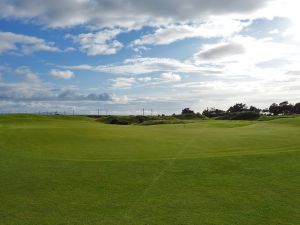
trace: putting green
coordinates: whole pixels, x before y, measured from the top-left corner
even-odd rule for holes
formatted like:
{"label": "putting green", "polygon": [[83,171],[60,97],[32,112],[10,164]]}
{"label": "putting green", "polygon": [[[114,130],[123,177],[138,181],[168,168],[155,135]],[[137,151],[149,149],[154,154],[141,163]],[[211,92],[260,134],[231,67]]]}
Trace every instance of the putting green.
{"label": "putting green", "polygon": [[193,123],[146,126],[128,126],[106,125],[84,117],[13,115],[1,115],[0,122],[0,225],[88,224],[210,224],[299,224],[300,218],[300,175],[300,117],[280,119],[269,121],[224,121],[206,120]]}

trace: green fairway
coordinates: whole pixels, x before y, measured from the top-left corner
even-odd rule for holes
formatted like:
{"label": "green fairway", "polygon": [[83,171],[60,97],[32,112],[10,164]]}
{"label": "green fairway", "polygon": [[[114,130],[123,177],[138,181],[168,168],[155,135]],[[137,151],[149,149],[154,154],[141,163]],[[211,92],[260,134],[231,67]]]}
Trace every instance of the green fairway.
{"label": "green fairway", "polygon": [[85,117],[41,116],[19,115],[1,115],[0,120],[0,225],[165,225],[169,224],[184,225],[209,224],[216,225],[255,224],[274,225],[285,224],[296,225],[300,223],[300,117],[279,119],[268,121],[234,121],[204,120],[186,124],[170,124],[150,126],[130,126],[107,125]]}

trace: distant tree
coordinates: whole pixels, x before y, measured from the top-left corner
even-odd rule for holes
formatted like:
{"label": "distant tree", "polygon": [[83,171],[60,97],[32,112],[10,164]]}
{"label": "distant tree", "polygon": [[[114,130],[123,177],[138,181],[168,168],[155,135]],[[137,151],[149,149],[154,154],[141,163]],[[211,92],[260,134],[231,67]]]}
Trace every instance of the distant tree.
{"label": "distant tree", "polygon": [[269,108],[269,112],[274,115],[278,115],[281,113],[281,109],[280,106],[275,103],[273,103]]}
{"label": "distant tree", "polygon": [[209,108],[211,109],[207,109],[202,112],[203,115],[210,118],[223,116],[227,113],[224,111],[219,109],[213,108]]}
{"label": "distant tree", "polygon": [[260,113],[262,110],[254,106],[250,106],[249,111],[253,112]]}
{"label": "distant tree", "polygon": [[288,104],[290,105],[285,106],[283,110],[284,114],[286,115],[290,114],[294,114],[296,112],[294,111],[295,109],[293,104]]}
{"label": "distant tree", "polygon": [[280,109],[280,113],[286,115],[295,113],[294,112],[294,106],[287,101],[283,101],[285,102],[281,102],[279,105]]}
{"label": "distant tree", "polygon": [[222,119],[229,120],[255,120],[261,117],[260,113],[252,111],[245,111],[241,112],[227,113],[224,117],[223,115]]}
{"label": "distant tree", "polygon": [[300,114],[300,102],[298,103],[296,103],[294,107],[294,113],[299,114]]}
{"label": "distant tree", "polygon": [[183,115],[190,114],[194,114],[196,113],[192,110],[189,109],[191,108],[187,108],[183,109],[181,114]]}
{"label": "distant tree", "polygon": [[288,101],[283,101],[285,102],[282,102],[278,105],[280,106],[284,106],[289,104]]}
{"label": "distant tree", "polygon": [[239,103],[235,104],[236,105],[230,107],[227,111],[227,112],[232,113],[239,112],[243,112],[248,111],[248,109],[246,105],[247,104],[240,103]]}
{"label": "distant tree", "polygon": [[180,119],[205,119],[205,117],[198,112],[196,114],[194,111],[189,108],[184,108],[186,109],[183,109],[181,114],[180,115],[176,115],[173,117]]}
{"label": "distant tree", "polygon": [[200,115],[202,114],[198,112],[194,114],[196,115],[195,116],[199,118],[204,116]]}

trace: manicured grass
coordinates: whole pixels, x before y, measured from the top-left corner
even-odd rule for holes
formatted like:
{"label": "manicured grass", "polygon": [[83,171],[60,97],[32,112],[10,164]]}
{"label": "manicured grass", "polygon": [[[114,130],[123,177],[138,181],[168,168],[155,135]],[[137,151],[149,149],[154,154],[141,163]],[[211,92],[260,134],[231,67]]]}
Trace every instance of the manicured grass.
{"label": "manicured grass", "polygon": [[149,126],[128,126],[108,125],[83,117],[12,115],[1,115],[0,120],[0,225],[7,225],[114,225],[123,224],[127,225],[206,224],[220,224],[224,225],[241,224],[299,224],[300,218],[300,117],[278,119],[270,121],[232,121],[206,120],[185,124],[168,124]]}

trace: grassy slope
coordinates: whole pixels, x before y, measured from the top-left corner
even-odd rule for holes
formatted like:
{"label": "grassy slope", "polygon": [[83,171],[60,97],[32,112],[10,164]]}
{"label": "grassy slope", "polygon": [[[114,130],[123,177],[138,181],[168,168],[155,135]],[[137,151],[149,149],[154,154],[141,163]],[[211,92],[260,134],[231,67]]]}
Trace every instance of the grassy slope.
{"label": "grassy slope", "polygon": [[187,124],[148,126],[119,126],[102,124],[86,118],[31,116],[0,116],[0,225],[90,224],[212,224],[299,224],[300,206],[299,191],[300,181],[299,172],[300,153],[300,117],[261,122],[231,121],[203,121]]}

